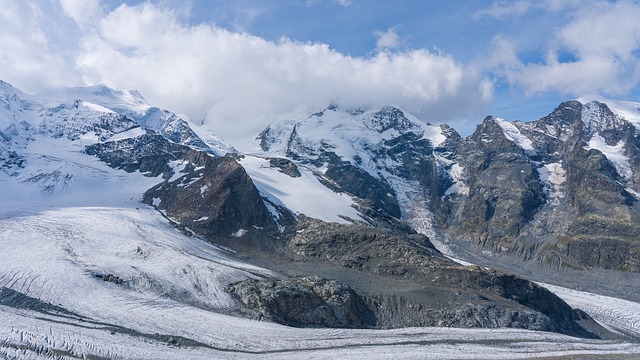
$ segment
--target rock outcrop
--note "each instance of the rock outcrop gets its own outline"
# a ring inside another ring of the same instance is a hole
[[[232,156],[216,157],[197,151],[191,151],[185,159],[186,168],[175,178],[168,179],[150,189],[144,194],[143,202],[154,206],[182,228],[210,239],[220,241],[231,238],[235,241],[241,238],[266,237],[277,230],[277,226],[263,199],[242,166],[235,161]]]
[[[302,327],[364,328],[373,328],[377,324],[374,314],[361,297],[349,286],[318,277],[306,277],[272,281],[264,281],[248,280],[230,285],[228,291],[235,296],[248,308],[257,311],[263,317],[272,321],[291,326]]]

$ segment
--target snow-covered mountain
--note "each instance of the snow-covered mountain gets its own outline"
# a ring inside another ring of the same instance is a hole
[[[638,123],[631,103],[567,102],[537,123],[515,123],[489,118],[466,140],[446,125],[428,125],[398,108],[346,109],[334,105],[305,118],[274,123],[256,137],[256,152],[240,153],[216,137],[199,138],[187,119],[148,104],[139,93],[100,86],[72,88],[31,96],[0,81],[0,271],[0,358],[192,358],[359,357],[373,349],[382,358],[398,353],[422,359],[429,354],[474,358],[480,353],[496,359],[596,352],[639,354],[631,339],[638,336],[637,303],[547,286],[590,313],[607,328],[537,284],[504,272],[463,265],[442,255],[429,240],[465,244],[483,227],[485,251],[497,243],[511,245],[503,234],[511,229],[511,221],[497,221],[502,208],[510,208],[519,225],[512,238],[516,244],[539,227],[546,226],[545,240],[557,235],[549,220],[578,208],[574,223],[589,219],[589,224],[620,225],[615,242],[633,232],[637,144],[628,129]],[[598,191],[591,203],[573,184],[589,184]],[[480,197],[493,207],[493,216],[477,218]],[[576,165],[598,160],[596,180]],[[624,259],[615,261],[633,274],[633,264]],[[602,308],[616,306],[615,320]],[[583,301],[587,296],[598,300],[601,307]],[[332,327],[341,329],[303,329],[299,327]],[[534,199],[514,206],[514,199]]]

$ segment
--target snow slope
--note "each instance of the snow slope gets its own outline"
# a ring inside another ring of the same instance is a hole
[[[301,177],[293,178],[280,172],[276,168],[270,167],[269,160],[259,157],[246,155],[240,162],[247,172],[262,195],[277,205],[285,206],[296,214],[303,214],[309,217],[329,222],[350,223],[348,219],[355,220],[362,220],[360,213],[353,207],[354,203],[351,197],[343,193],[336,193],[323,185],[309,168],[298,166]],[[273,211],[274,217],[278,218],[277,212]]]
[[[433,237],[433,216],[428,206],[429,196],[418,182],[408,180],[398,174],[405,165],[400,158],[382,155],[395,147],[400,139],[426,140],[432,148],[438,148],[447,138],[441,127],[427,124],[397,108],[389,106],[378,109],[342,108],[336,105],[332,105],[301,120],[286,120],[272,124],[250,144],[245,146],[251,153],[261,157],[277,157],[294,158],[299,167],[306,168],[315,173],[324,174],[328,166],[326,154],[339,158],[341,162],[353,165],[391,187],[398,202],[402,218],[410,224],[418,231]],[[449,192],[464,192],[466,187],[460,178],[455,180],[458,187]],[[440,160],[450,168],[454,163],[439,156]],[[300,207],[293,211],[305,213]],[[248,169],[249,173],[256,175],[254,170]],[[259,178],[254,177],[254,181],[261,182]],[[318,199],[331,199],[332,195],[327,197]],[[312,201],[318,206],[318,200]],[[318,216],[306,214],[312,217]]]
[[[495,118],[496,123],[500,126],[505,136],[508,139],[512,141],[521,148],[528,154],[535,154],[535,150],[532,143],[530,139],[523,135],[517,127],[512,123],[500,118]]]

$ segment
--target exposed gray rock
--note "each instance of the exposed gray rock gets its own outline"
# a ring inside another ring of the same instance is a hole
[[[194,150],[187,146],[174,143],[160,135],[154,134],[146,134],[141,136],[114,141],[107,142],[90,145],[85,148],[85,153],[96,156],[111,167],[116,169],[120,169],[130,172],[141,171],[145,176],[156,177],[161,175],[166,179],[174,175],[174,168],[169,164],[173,161],[178,161],[186,159]]]
[[[488,271],[478,267],[466,267],[449,260],[436,250],[426,236],[361,225],[339,225],[303,218],[296,229],[284,242],[267,252],[254,252],[249,260],[261,259],[258,264],[298,277],[321,276],[349,286],[363,301],[376,320],[366,327],[387,328],[422,326],[482,327],[509,327],[558,332],[583,337],[598,337],[583,328],[579,321],[607,333],[585,314],[575,312],[566,303],[550,292],[528,281],[502,272]],[[325,320],[327,310],[309,288],[314,287],[306,280],[297,279],[280,281],[248,281],[240,285],[234,284],[230,291],[238,296],[244,306],[257,311],[269,320],[295,326],[316,326],[324,320],[326,326],[346,326]],[[320,308],[324,309],[318,313],[310,310]],[[292,320],[297,313],[303,314]]]
[[[469,195],[460,199],[454,205],[456,216],[447,218],[445,227],[454,239],[472,239],[484,250],[497,254],[512,254],[523,260],[533,260],[544,267],[559,268],[564,267],[585,269],[592,267],[625,271],[640,272],[637,256],[640,252],[640,210],[636,205],[637,199],[631,192],[637,190],[637,176],[640,172],[640,151],[637,131],[633,125],[614,115],[605,104],[594,102],[583,105],[575,100],[562,104],[548,116],[530,123],[511,123],[532,142],[533,151],[525,151],[507,138],[492,118],[487,118],[472,136],[465,140],[460,161],[465,169],[465,180],[469,187]],[[623,172],[598,149],[589,149],[590,142],[596,135],[609,146],[626,145],[622,150],[629,159],[631,174]],[[544,165],[553,163],[562,168],[563,178],[554,195],[542,184],[540,172]]]
[[[230,285],[228,291],[235,296],[248,308],[256,311],[262,316],[270,320],[290,326],[305,327],[365,328],[370,328],[376,326],[376,320],[373,313],[358,294],[349,286],[317,277],[308,277],[273,281],[264,281],[248,280]]]
[[[361,225],[342,225],[310,220],[300,223],[296,232],[289,240],[289,247],[295,259],[319,259],[340,266],[373,273],[380,275],[398,275],[410,277],[420,277],[436,268],[456,265],[452,261],[446,258],[436,250],[426,236],[417,234],[395,233],[389,230]]]
[[[506,251],[514,239],[518,238],[544,202],[545,197],[536,166],[528,157],[524,150],[506,137],[500,127],[492,117],[487,117],[470,138],[465,141],[464,146],[465,158],[463,162],[467,173],[466,182],[469,187],[469,196],[459,203],[455,218],[449,219],[452,236],[462,236],[476,240],[496,252]]]
[[[143,195],[143,202],[156,207],[181,227],[219,242],[230,237],[232,242],[239,241],[244,237],[262,236],[267,237],[273,232],[277,232],[277,226],[258,191],[243,167],[230,156],[214,157],[200,151],[191,151],[185,159],[190,166],[183,175],[173,180],[169,179],[151,188]]]
[[[279,169],[279,171],[293,178],[302,177],[296,165],[291,161],[287,159],[281,158],[269,158],[270,167],[275,167]]]

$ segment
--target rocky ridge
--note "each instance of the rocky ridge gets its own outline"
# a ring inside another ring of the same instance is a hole
[[[491,246],[497,236],[502,250],[537,217],[532,208],[542,206],[547,198],[550,185],[533,181],[536,161],[540,161],[515,132],[505,133],[503,124],[493,119],[485,120],[486,133],[493,132],[496,142],[483,149],[472,144],[488,143],[482,135],[464,139],[448,126],[425,125],[393,106],[375,110],[329,108],[302,121],[272,125],[258,137],[268,166],[289,178],[318,181],[336,192],[349,194],[363,216],[343,219],[342,224],[318,221],[292,211],[272,193],[261,192],[240,163],[241,154],[220,156],[190,130],[187,123],[176,115],[148,106],[136,92],[118,92],[103,86],[68,90],[75,100],[41,99],[21,93],[3,82],[2,152],[2,171],[12,177],[29,158],[25,149],[40,137],[63,138],[86,155],[94,156],[113,168],[154,178],[160,183],[146,191],[142,201],[157,208],[182,231],[236,251],[239,257],[281,271],[282,276],[300,279],[235,284],[229,289],[245,307],[273,320],[298,326],[383,327],[422,326],[513,327],[550,331],[586,337],[598,336],[577,323],[582,320],[597,328],[592,319],[572,311],[562,300],[522,279],[477,268],[464,267],[444,257],[428,239],[439,231],[449,231],[452,235],[489,234],[482,246]],[[517,164],[518,176],[506,195],[493,188],[479,197],[493,195],[495,200],[475,201],[492,172],[471,177],[476,162],[496,173],[502,167]],[[475,214],[475,206],[485,206],[484,215],[465,228],[457,225],[458,214]],[[512,219],[502,220],[510,204],[519,204]],[[626,163],[610,165],[611,176],[620,175]],[[615,197],[611,191],[602,194],[603,202]],[[502,155],[494,165],[493,151]],[[594,162],[606,169],[607,161]],[[419,233],[401,224],[404,220]],[[598,153],[590,149],[586,153],[596,157]],[[518,192],[524,186],[529,192]]]
[[[512,256],[515,260],[535,263],[543,268],[610,269],[619,271],[640,272],[637,261],[639,249],[637,219],[639,156],[638,128],[640,112],[632,103],[614,102],[602,100],[586,100],[564,102],[549,115],[539,120],[525,123],[487,117],[470,137],[464,138],[446,125],[438,126],[425,125],[396,107],[386,107],[378,110],[344,109],[333,105],[302,120],[272,124],[256,138],[266,155],[286,157],[297,163],[316,168],[337,190],[368,201],[371,211],[402,219],[419,232],[446,243],[451,241],[472,251]]]

